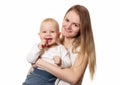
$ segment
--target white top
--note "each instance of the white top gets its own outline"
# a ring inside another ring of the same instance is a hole
[[[74,64],[76,57],[77,59],[77,54],[72,52],[72,48],[68,50],[70,54],[71,62],[72,60],[72,66]],[[70,85],[70,83],[68,83],[62,80],[57,79],[55,83],[55,85]],[[77,48],[77,50],[80,50],[80,48]]]
[[[71,60],[69,54],[69,53],[65,48],[63,45],[59,45],[51,48],[46,49],[45,51],[40,49],[39,50],[38,44],[35,44],[28,55],[27,60],[28,62],[32,64],[35,63],[39,56],[40,56],[40,58],[44,60],[49,62],[50,63],[54,64],[53,57],[56,56],[60,56],[62,61],[61,67],[70,67],[72,65]]]

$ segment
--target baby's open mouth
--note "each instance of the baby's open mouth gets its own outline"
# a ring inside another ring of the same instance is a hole
[[[46,38],[46,40],[52,40],[52,38]]]
[[[45,38],[46,42],[47,45],[49,41],[53,39],[51,38]]]
[[[52,38],[45,38],[46,42],[46,44],[41,46],[43,47],[41,48],[44,48],[48,46],[48,42],[52,40]]]

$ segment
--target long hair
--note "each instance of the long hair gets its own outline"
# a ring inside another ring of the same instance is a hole
[[[80,46],[81,48],[81,49],[78,53],[78,60],[80,56],[81,58],[81,54],[83,56],[82,60],[87,52],[88,59],[89,69],[91,77],[92,80],[95,72],[96,62],[96,56],[95,47],[93,35],[91,24],[91,22],[89,12],[84,6],[79,5],[75,5],[73,6],[66,12],[65,17],[66,15],[69,11],[74,11],[79,15],[80,23],[80,32],[78,33],[81,33],[77,36],[76,37],[75,41],[73,43],[73,48],[74,46],[73,50]]]

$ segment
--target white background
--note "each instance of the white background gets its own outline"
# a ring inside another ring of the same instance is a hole
[[[60,27],[65,13],[72,5],[76,4],[80,4],[83,5],[87,7],[90,13],[94,36],[96,48],[97,60],[97,65],[95,77],[93,81],[90,81],[89,78],[87,71],[83,82],[83,85],[120,85],[120,80],[119,82],[120,76],[120,57],[119,51],[120,47],[120,30],[119,32],[120,26],[120,17],[119,4],[119,0],[42,0],[0,0],[0,85],[21,85],[24,80],[25,80],[27,72],[30,66],[30,65],[26,60],[26,58],[27,54],[33,45],[34,44],[39,41],[38,33],[39,27],[40,24],[43,19],[47,17],[52,17],[56,19],[60,24]]]

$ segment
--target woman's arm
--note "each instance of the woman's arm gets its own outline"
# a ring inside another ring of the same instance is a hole
[[[39,59],[38,60],[36,63],[36,66],[38,66],[44,69],[57,77],[58,77],[58,78],[70,83],[70,84],[74,85],[80,80],[81,80],[87,66],[88,61],[88,57],[86,56],[85,56],[82,62],[83,63],[78,63],[80,62],[77,58],[74,64],[71,68],[65,68],[63,69],[59,67],[49,63],[43,60]]]

